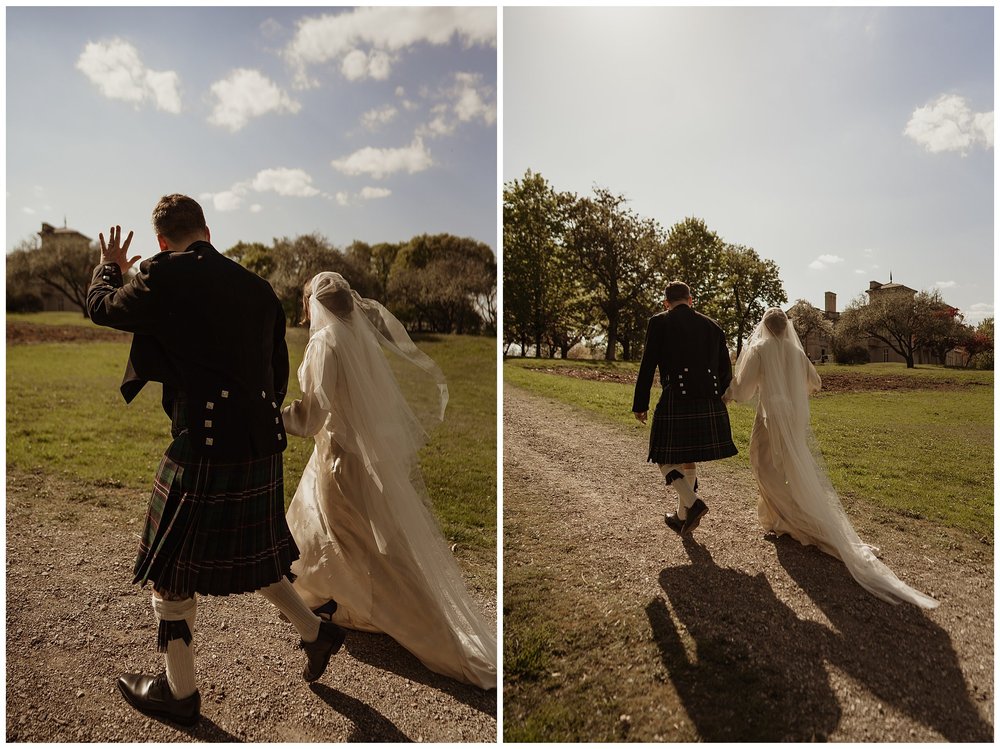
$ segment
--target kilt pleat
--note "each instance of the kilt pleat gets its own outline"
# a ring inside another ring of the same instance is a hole
[[[198,456],[191,451],[186,433],[178,436],[165,453],[156,474],[134,571],[134,583],[152,583],[156,589],[177,594],[229,595],[254,591],[291,575],[290,566],[300,555],[285,520],[282,463],[282,454],[244,461],[226,461]]]
[[[663,392],[655,410],[651,429],[648,462],[674,464],[715,460],[736,455],[738,451],[732,439],[728,410],[719,398],[690,398],[678,395],[667,387]]]

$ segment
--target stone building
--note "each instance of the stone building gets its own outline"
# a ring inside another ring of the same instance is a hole
[[[833,359],[833,337],[823,331],[810,331],[802,344],[810,359],[815,362],[821,362]],[[877,338],[869,338],[866,344],[870,363],[890,362],[895,363],[905,363],[905,358]],[[877,281],[870,281],[869,288],[866,292],[871,300],[881,294],[906,294],[912,298],[918,291],[901,284],[892,282],[891,278],[889,283],[884,284]],[[835,293],[827,291],[825,295],[825,303],[823,315],[835,328],[840,318],[840,314],[837,310],[837,297]],[[928,349],[918,349],[914,355],[914,364],[939,364],[938,358]],[[953,366],[964,366],[967,356],[962,349],[954,349],[946,355],[946,364]]]

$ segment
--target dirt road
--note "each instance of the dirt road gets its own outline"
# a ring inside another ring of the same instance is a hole
[[[508,739],[711,741],[991,741],[993,734],[993,550],[990,542],[847,500],[845,505],[862,539],[881,548],[882,559],[901,579],[942,602],[934,612],[883,603],[860,588],[839,561],[786,538],[765,537],[755,517],[756,489],[748,469],[711,462],[700,466],[701,494],[711,509],[691,541],[682,541],[662,521],[673,500],[654,465],[645,463],[646,431],[624,432],[574,408],[507,386],[504,397],[505,636],[522,638],[512,652],[524,652],[525,642],[544,641],[544,673],[518,678],[515,673],[505,687],[504,732]]]
[[[114,684],[119,673],[129,671],[154,673],[162,668],[162,656],[155,652],[155,626],[148,593],[131,586],[131,568],[145,503],[144,493],[120,488],[73,484],[40,474],[7,474],[6,737],[8,741],[83,742],[226,742],[387,741],[492,742],[497,737],[496,690],[486,692],[432,673],[387,636],[352,632],[322,679],[310,686],[300,677],[304,658],[293,628],[278,619],[276,610],[260,596],[200,597],[195,637],[197,675],[202,696],[202,720],[191,730],[144,717],[127,705]],[[488,617],[495,617],[495,595],[483,588],[474,591]],[[467,564],[487,569],[486,560],[466,559]],[[491,574],[479,576],[489,587]]]

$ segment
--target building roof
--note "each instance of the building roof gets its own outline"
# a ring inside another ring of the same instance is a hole
[[[876,281],[871,281],[869,290],[866,291],[870,293],[873,291],[898,290],[906,290],[915,294],[916,290],[901,284],[893,282],[882,284]]]
[[[47,236],[51,235],[70,236],[78,236],[90,242],[90,238],[84,235],[80,232],[74,229],[63,227],[59,228],[43,222],[41,231],[37,234]]]

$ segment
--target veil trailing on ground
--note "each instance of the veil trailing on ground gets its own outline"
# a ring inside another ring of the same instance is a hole
[[[758,383],[752,392],[733,391],[734,400],[746,400],[758,394],[758,418],[763,417],[766,427],[765,464],[768,459],[786,483],[782,494],[788,500],[780,502],[781,525],[793,529],[792,536],[802,535],[828,553],[841,559],[859,584],[877,597],[893,603],[908,601],[924,608],[935,608],[938,602],[906,585],[876,557],[872,547],[862,542],[844,512],[839,496],[830,481],[809,422],[809,391],[819,389],[819,379],[807,357],[793,325],[780,308],[769,308],[753,331],[736,364],[733,382]]]
[[[293,568],[303,588],[321,598],[326,593],[341,604],[333,619],[353,628],[386,632],[411,651],[432,670],[487,688],[496,687],[496,633],[469,595],[458,566],[431,511],[418,460],[418,451],[426,444],[431,429],[442,421],[448,400],[448,389],[442,370],[413,343],[402,324],[379,302],[361,297],[339,273],[323,272],[313,278],[309,303],[310,337],[298,375],[304,392],[295,433],[314,436],[316,448],[289,509],[289,526],[304,538],[303,555]]]

